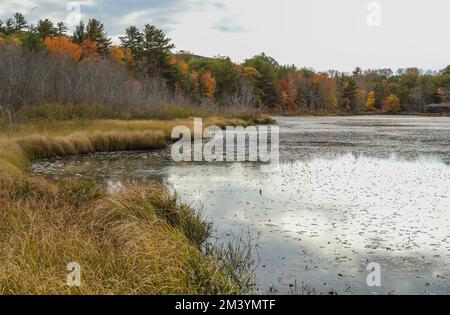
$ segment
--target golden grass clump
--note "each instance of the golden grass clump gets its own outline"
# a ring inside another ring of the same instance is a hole
[[[29,164],[28,160],[19,144],[9,137],[4,135],[0,135],[0,174],[3,174],[3,177],[6,177],[7,172],[9,174],[13,173],[17,175],[27,168]]]
[[[152,120],[123,121],[115,120],[77,121],[50,122],[50,123],[36,122],[32,124],[23,124],[12,127],[9,133],[11,138],[16,142],[16,146],[24,151],[30,159],[35,159],[98,152],[141,150],[149,150],[161,148],[168,144],[171,140],[171,134],[174,127],[179,126],[186,126],[194,131],[194,119],[164,121]],[[227,118],[211,117],[203,120],[203,128],[213,125],[223,128],[227,126],[248,126],[254,122],[236,118]]]
[[[58,156],[82,154],[97,152],[124,151],[131,150],[148,150],[161,148],[165,146],[167,142],[164,132],[148,130],[149,131],[134,131],[116,132],[118,131],[104,132],[82,133],[78,132],[65,136],[56,136],[34,135],[26,136],[17,138],[16,141],[31,159],[45,158],[49,157]]]

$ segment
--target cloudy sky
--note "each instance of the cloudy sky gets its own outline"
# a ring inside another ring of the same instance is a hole
[[[280,63],[311,67],[317,70],[335,69],[349,72],[357,66],[365,68],[380,68],[389,67],[394,69],[415,66],[425,69],[440,69],[450,63],[449,17],[450,0],[347,0],[343,1],[329,0],[127,0],[83,0],[74,5],[64,0],[0,0],[0,20],[18,11],[26,15],[31,22],[48,17],[56,21],[76,18],[73,12],[70,16],[67,7],[75,8],[79,5],[83,19],[95,17],[104,22],[110,35],[117,40],[127,26],[134,25],[141,27],[147,23],[154,24],[166,31],[179,50],[188,50],[196,54],[207,56],[226,55],[238,62],[261,52],[265,52],[277,59]]]

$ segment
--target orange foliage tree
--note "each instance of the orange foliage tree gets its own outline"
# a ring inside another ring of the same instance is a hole
[[[130,49],[125,48],[118,46],[112,46],[110,49],[110,56],[112,60],[120,64],[132,62],[133,57]]]
[[[81,42],[81,46],[83,50],[83,58],[89,59],[93,59],[95,60],[100,58],[100,56],[98,52],[98,46],[96,42],[89,39],[84,39],[82,43]]]
[[[315,75],[312,80],[312,87],[317,92],[318,102],[323,109],[328,110],[336,111],[338,108],[338,101],[336,95],[336,80],[328,75],[327,73],[322,72]]]
[[[212,76],[211,72],[206,72],[201,75],[200,80],[202,91],[202,96],[212,99],[214,96],[216,89],[216,81],[214,77]]]
[[[83,49],[78,45],[74,43],[69,39],[64,37],[48,37],[44,39],[44,43],[48,49],[51,54],[56,55],[65,55],[69,56],[72,60],[79,61],[81,57]]]
[[[286,79],[284,79],[279,81],[280,97],[281,104],[283,108],[287,108],[293,110],[297,109],[297,100],[298,92],[293,81],[290,76]]]

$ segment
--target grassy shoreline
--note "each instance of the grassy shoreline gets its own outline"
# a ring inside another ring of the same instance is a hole
[[[0,135],[0,294],[233,294],[245,292],[245,288],[233,272],[233,263],[203,252],[202,248],[211,232],[211,226],[201,216],[156,185],[128,187],[117,195],[109,196],[104,187],[92,181],[78,180],[52,182],[38,177],[30,177],[28,171],[31,160],[43,157],[94,152],[142,149],[147,150],[163,147],[171,141],[170,134],[173,127],[179,125],[193,126],[192,120],[144,121],[95,120],[91,121],[40,122],[26,123],[11,126]],[[82,273],[82,287],[71,288],[65,285],[67,274],[66,265],[72,262],[80,263]],[[204,125],[253,125],[257,120],[217,118],[205,118]]]

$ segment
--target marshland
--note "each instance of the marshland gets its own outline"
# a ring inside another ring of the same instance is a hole
[[[424,71],[413,67],[405,69],[355,69],[352,73],[283,66],[264,52],[237,64],[227,57],[202,57],[186,51],[177,51],[165,32],[154,25],[130,26],[114,44],[102,22],[94,18],[79,22],[69,35],[67,25],[42,18],[32,25],[20,12],[10,18],[0,19],[0,294],[233,294],[256,293],[344,294],[449,293],[449,199],[449,116],[422,115],[427,104],[449,103],[450,65],[438,71]],[[170,155],[173,127],[185,126],[192,130],[195,116],[203,118],[204,127],[248,126],[277,124],[280,128],[280,164],[274,173],[261,172],[262,162],[175,163]],[[367,266],[372,261],[382,265],[383,287],[366,286]],[[74,262],[81,266],[81,287],[67,285],[68,264]]]
[[[113,152],[131,150],[150,150],[161,149],[170,143],[170,132],[174,125],[191,125],[191,120],[155,121],[122,121],[94,120],[10,125],[0,136],[1,234],[1,248],[0,293],[7,294],[231,294],[243,293],[250,289],[253,280],[251,271],[252,259],[245,251],[235,253],[235,257],[230,257],[225,249],[210,246],[211,223],[203,218],[201,213],[180,202],[176,195],[168,192],[160,184],[150,182],[131,185],[114,194],[109,193],[106,186],[94,180],[86,179],[47,180],[38,176],[30,176],[30,165],[38,159],[78,155],[96,152]],[[83,267],[83,285],[79,288],[71,288],[65,285],[67,272],[65,266],[71,262],[77,262]],[[244,124],[249,122],[233,119],[211,118],[206,120],[207,124]],[[237,268],[247,263],[250,267],[237,273]]]

